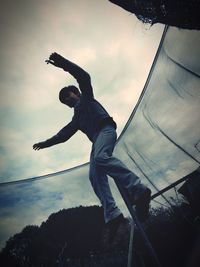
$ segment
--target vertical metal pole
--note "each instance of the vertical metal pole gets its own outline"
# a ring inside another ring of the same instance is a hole
[[[134,224],[132,220],[131,223],[131,227],[130,234],[129,247],[128,256],[128,260],[127,267],[133,267],[133,263],[132,256],[133,252],[132,254],[133,250],[133,242],[134,228]]]
[[[122,197],[131,215],[133,220],[136,225],[143,240],[146,248],[151,259],[154,267],[161,267],[161,265],[155,252],[146,234],[143,229],[143,228],[136,215],[134,209],[131,204],[129,199],[128,196],[123,188],[115,181],[115,182]]]

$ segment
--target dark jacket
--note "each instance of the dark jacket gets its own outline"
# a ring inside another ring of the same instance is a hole
[[[63,69],[71,74],[77,81],[82,94],[78,102],[74,108],[74,115],[70,123],[69,123],[63,128],[53,137],[45,141],[46,146],[51,146],[63,142],[67,141],[71,136],[75,134],[77,130],[80,130],[87,135],[88,138],[93,142],[95,136],[104,126],[108,124],[113,125],[116,129],[116,124],[112,118],[99,102],[94,98],[93,89],[91,83],[90,75],[81,68],[70,61],[66,60],[65,65]]]

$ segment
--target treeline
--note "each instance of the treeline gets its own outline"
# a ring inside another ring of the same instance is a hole
[[[36,226],[28,226],[23,229],[21,233],[15,235],[8,240],[5,247],[0,254],[0,267],[53,267],[58,266],[79,267],[122,267],[127,266],[128,247],[129,243],[130,224],[128,218],[120,228],[112,244],[108,244],[107,233],[104,226],[103,213],[103,209],[97,206],[87,207],[80,207],[63,210],[50,215],[46,222],[43,222],[40,227]],[[200,220],[197,214],[192,211],[190,206],[184,203],[177,203],[168,208],[162,208],[151,210],[151,214],[149,220],[145,223],[144,228],[157,254],[162,266],[171,267],[179,266],[184,267],[190,267],[197,266],[199,251],[199,238]],[[151,267],[151,261],[142,240],[139,232],[135,229],[134,234],[133,257],[136,266],[142,266]]]

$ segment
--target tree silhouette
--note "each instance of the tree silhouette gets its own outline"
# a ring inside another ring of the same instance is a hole
[[[66,210],[64,209],[50,215],[48,219],[39,226],[26,226],[21,233],[15,235],[8,240],[5,247],[0,254],[0,267],[51,267],[59,266],[78,267],[82,266],[113,267],[123,267],[127,265],[127,257],[129,241],[129,236],[130,224],[128,222],[121,226],[112,244],[106,243],[108,239],[104,239],[105,228],[103,217],[103,209],[97,206],[87,207],[79,207]],[[169,267],[185,266],[187,262],[193,264],[186,267],[198,267],[194,264],[199,261],[200,223],[200,219],[199,214],[194,213],[190,205],[180,202],[173,201],[171,208],[162,208],[152,209],[149,220],[144,225],[145,230],[161,262],[163,267]],[[136,265],[140,266],[141,262],[145,262],[145,266],[152,267],[144,245],[137,229],[134,230],[133,256]]]
[[[176,26],[180,28],[193,29],[200,29],[200,22],[199,18],[200,6],[200,0],[139,0],[135,1],[131,0],[108,0],[111,2],[122,7],[123,8],[128,11],[135,14],[137,17],[139,19],[145,23],[155,24],[156,23],[161,23],[172,26]]]

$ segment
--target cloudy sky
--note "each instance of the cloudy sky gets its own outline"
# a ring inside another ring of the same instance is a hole
[[[1,34],[0,45],[0,120],[1,124],[0,143],[0,182],[14,181],[62,170],[87,162],[89,158],[91,144],[82,133],[78,133],[67,142],[44,150],[34,151],[31,146],[36,142],[47,139],[56,133],[71,120],[74,111],[59,103],[58,98],[58,93],[61,88],[69,84],[74,84],[75,80],[63,71],[45,63],[50,54],[55,51],[81,66],[91,75],[95,96],[115,119],[118,125],[118,135],[121,132],[138,99],[147,77],[163,31],[163,25],[157,25],[150,27],[139,22],[135,16],[112,4],[106,0],[28,0],[2,0],[0,14],[0,30]],[[19,231],[27,224],[38,224],[47,219],[48,215],[61,209],[79,205],[98,204],[98,200],[92,191],[87,178],[88,170],[86,166],[81,172],[69,173],[64,177],[51,178],[37,183],[22,184],[5,187],[1,186],[0,203],[1,212],[0,223],[0,247],[4,245],[9,236]],[[80,180],[83,175],[87,179]]]
[[[55,51],[80,65],[90,73],[96,97],[116,120],[118,125],[118,133],[120,133],[134,106],[140,94],[147,76],[163,30],[163,25],[157,25],[152,27],[144,26],[131,14],[105,0],[61,0],[57,1],[49,0],[36,1],[32,0],[6,0],[1,2],[0,30],[1,34],[0,49],[0,90],[1,94],[0,111],[1,116],[0,159],[0,178],[1,182],[22,179],[53,172],[68,168],[88,161],[91,144],[83,134],[79,133],[66,143],[37,152],[32,150],[32,145],[36,142],[47,139],[56,133],[69,122],[73,114],[72,110],[61,104],[58,100],[58,93],[61,88],[69,84],[74,84],[75,80],[63,71],[45,63],[45,61],[51,53]]]
[[[135,16],[112,4],[107,0],[17,0],[1,0],[0,29],[1,33],[0,46],[0,118],[1,122],[0,151],[0,183],[29,178],[62,170],[88,162],[91,144],[82,133],[78,133],[67,142],[44,150],[34,151],[31,146],[36,142],[47,139],[56,133],[71,120],[74,111],[59,103],[58,93],[61,88],[69,84],[74,84],[75,80],[63,71],[45,63],[51,53],[55,51],[81,66],[91,75],[95,96],[106,108],[115,119],[118,125],[118,135],[121,132],[141,93],[157,49],[163,30],[163,25],[147,26],[138,21]],[[197,148],[194,152],[194,143],[199,140],[197,128],[199,124],[199,74],[195,76],[191,72],[200,73],[198,57],[195,51],[199,51],[200,36],[183,34],[179,31],[172,31],[160,60],[149,85],[150,89],[145,95],[143,109],[134,120],[134,125],[130,124],[123,140],[118,143],[118,154],[134,168],[133,160],[130,161],[129,152],[134,159],[142,161],[145,171],[155,172],[152,176],[158,180],[157,185],[162,187],[165,174],[172,180],[176,171],[176,179],[198,167],[178,147],[172,149],[170,141],[160,137],[159,127],[162,126],[162,130],[168,130],[168,134],[180,142],[197,155]],[[19,231],[27,224],[41,224],[52,212],[56,212],[60,209],[83,205],[99,204],[88,180],[88,165],[69,171],[60,176],[55,176],[35,182],[14,184],[0,187],[0,248],[10,236]],[[114,188],[113,192],[119,206],[125,210],[118,192]],[[175,62],[182,62],[185,67],[181,68],[168,59],[169,53]],[[147,124],[143,123],[145,115]],[[131,137],[134,130],[134,138]]]

